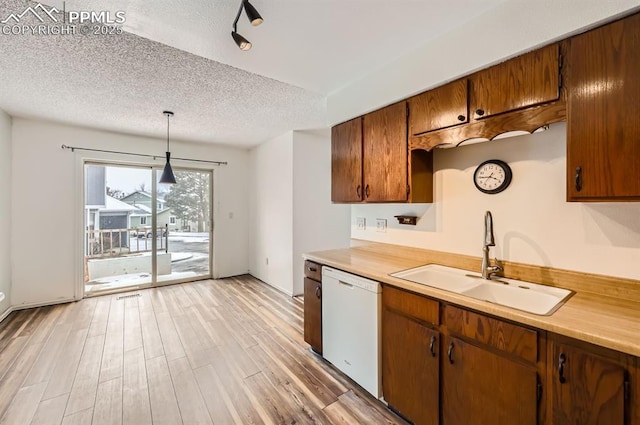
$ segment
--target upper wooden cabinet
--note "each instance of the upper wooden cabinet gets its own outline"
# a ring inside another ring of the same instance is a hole
[[[416,135],[468,122],[468,80],[464,78],[434,89],[413,97],[408,100],[409,110],[409,131],[411,135]]]
[[[368,202],[399,202],[406,201],[408,196],[407,163],[408,159],[407,140],[407,103],[403,101],[365,115],[363,119],[363,168],[364,200]]]
[[[473,119],[480,119],[531,106],[554,101],[558,99],[560,94],[559,85],[559,47],[556,43],[512,59],[479,72],[470,79],[472,97]]]
[[[360,117],[332,127],[332,144],[332,189],[331,198],[333,202],[361,202],[363,193],[362,180],[362,118]]]
[[[640,79],[640,14],[629,17],[574,37],[570,39],[567,61],[568,96],[567,113],[567,199],[574,201],[640,200]]]

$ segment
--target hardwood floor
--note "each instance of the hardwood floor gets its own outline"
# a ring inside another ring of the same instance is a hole
[[[405,424],[354,383],[311,352],[303,339],[303,304],[248,276],[218,280],[210,280],[87,299],[74,303],[14,312],[0,324],[0,425],[109,424],[138,425],[273,424]]]

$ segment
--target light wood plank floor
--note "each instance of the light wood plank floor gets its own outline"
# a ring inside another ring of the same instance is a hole
[[[87,299],[74,303],[14,312],[0,324],[0,425],[111,424],[136,425],[273,424],[405,424],[350,380],[312,353],[303,339],[303,304],[248,276],[221,280],[210,280]]]

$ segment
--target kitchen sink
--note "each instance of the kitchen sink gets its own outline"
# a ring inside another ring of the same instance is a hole
[[[468,275],[469,272],[459,269],[433,264],[428,265],[422,266],[390,274],[391,276],[401,278],[413,282],[453,292],[459,293],[472,288],[479,283]]]
[[[482,279],[480,275],[460,269],[433,264],[429,264],[411,269],[392,273],[391,276],[432,287],[445,290],[467,296],[476,299],[517,309],[539,315],[550,315],[555,311],[574,293],[570,290],[506,278]]]

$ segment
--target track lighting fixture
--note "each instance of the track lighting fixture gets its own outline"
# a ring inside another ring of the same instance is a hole
[[[170,118],[175,114],[170,111],[163,111],[163,113],[167,118],[167,140],[166,163],[163,172],[159,181],[159,183],[164,184],[176,184],[176,180],[170,164],[170,159],[169,136],[169,122]]]
[[[250,4],[248,0],[242,0],[241,4],[235,19],[233,23],[233,30],[231,34],[235,42],[241,50],[245,51],[250,49],[252,45],[249,41],[237,32],[237,24],[243,9],[244,9],[248,19],[253,26],[259,26],[263,21],[263,19],[254,6]]]

